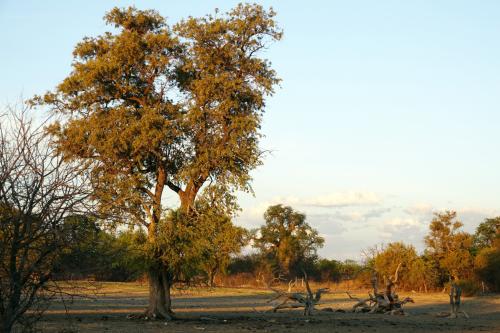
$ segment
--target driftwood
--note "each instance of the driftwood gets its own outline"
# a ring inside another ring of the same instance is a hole
[[[404,305],[407,303],[414,303],[413,299],[409,297],[400,300],[398,295],[394,291],[398,278],[398,272],[401,266],[401,262],[397,267],[397,268],[393,277],[388,277],[385,289],[382,293],[378,291],[378,282],[377,273],[374,269],[371,281],[373,290],[373,294],[369,293],[368,298],[361,298],[353,297],[348,291],[347,294],[350,299],[354,299],[357,303],[353,305],[352,310],[354,312],[383,313],[393,315],[408,315],[404,311]]]
[[[322,288],[318,289],[314,294],[309,285],[307,274],[304,272],[304,280],[306,288],[306,293],[292,293],[291,291],[292,283],[289,283],[288,293],[268,286],[269,289],[276,293],[276,296],[266,302],[269,303],[274,302],[276,303],[271,310],[273,312],[277,312],[277,310],[289,308],[304,308],[304,316],[310,316],[315,309],[315,305],[317,305],[321,298],[322,294],[329,292],[329,288]]]

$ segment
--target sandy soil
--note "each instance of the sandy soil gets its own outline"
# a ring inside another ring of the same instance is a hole
[[[265,290],[245,289],[226,289],[177,291],[174,296],[174,309],[180,319],[170,322],[135,320],[127,320],[126,315],[132,313],[141,314],[147,303],[147,286],[135,284],[103,284],[97,297],[93,299],[78,299],[64,304],[60,301],[54,303],[47,312],[39,327],[44,332],[64,333],[83,332],[206,332],[242,333],[247,332],[377,332],[500,332],[500,295],[467,298],[463,299],[463,309],[470,315],[470,319],[460,318],[456,319],[436,318],[436,313],[448,310],[448,298],[446,294],[410,294],[415,300],[415,304],[409,304],[406,309],[410,316],[391,316],[379,314],[363,314],[328,312],[319,311],[313,317],[304,317],[300,310],[283,310],[279,313],[266,313],[270,306],[266,302],[272,295]],[[349,309],[353,304],[342,291],[338,290],[322,298],[322,304],[317,308]],[[364,296],[365,292],[358,292],[357,295]],[[407,296],[402,291],[399,296]]]

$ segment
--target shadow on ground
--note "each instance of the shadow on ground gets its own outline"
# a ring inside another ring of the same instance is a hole
[[[209,295],[197,296],[191,295],[176,297],[173,303],[174,308],[180,320],[170,322],[135,320],[126,319],[127,314],[140,314],[148,303],[145,296],[116,294],[90,299],[81,299],[67,305],[67,312],[62,302],[55,302],[46,314],[40,326],[44,332],[197,332],[287,332],[417,332],[435,332],[439,331],[460,332],[500,332],[500,297],[494,296],[468,298],[464,300],[463,309],[470,315],[470,319],[461,318],[455,319],[437,318],[436,313],[448,310],[448,298],[446,294],[418,294],[412,295],[417,303],[407,306],[408,316],[392,316],[380,314],[363,314],[328,312],[318,311],[313,317],[304,317],[300,310],[285,310],[279,313],[264,312],[270,308],[267,302],[271,295],[239,293],[235,295]],[[344,294],[326,295],[320,308],[328,307],[349,310],[353,303]]]

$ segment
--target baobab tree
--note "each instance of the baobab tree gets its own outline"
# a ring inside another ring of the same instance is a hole
[[[49,106],[53,112],[64,117],[64,121],[53,124],[49,131],[55,138],[57,148],[68,160],[79,161],[90,169],[96,198],[100,204],[100,212],[111,218],[116,217],[132,221],[148,230],[148,243],[153,245],[157,242],[163,210],[162,197],[166,188],[174,191],[180,199],[179,213],[190,219],[198,191],[208,182],[229,192],[240,190],[249,191],[251,178],[249,172],[260,164],[262,153],[259,146],[261,120],[265,107],[265,96],[273,94],[273,88],[279,81],[269,62],[258,55],[271,42],[281,39],[282,33],[274,21],[275,13],[258,5],[239,5],[224,14],[216,14],[181,21],[171,28],[160,14],[153,10],[139,10],[132,7],[124,9],[115,8],[106,14],[105,21],[116,28],[115,32],[108,32],[98,37],[86,38],[75,46],[73,70],[54,91],[33,99],[33,103]],[[171,318],[170,288],[173,278],[168,262],[158,246],[151,246],[149,275],[150,289],[149,306],[145,314],[151,318]]]

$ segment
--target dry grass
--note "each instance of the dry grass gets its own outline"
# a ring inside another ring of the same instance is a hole
[[[60,302],[55,302],[46,315],[40,326],[44,332],[60,333],[79,332],[193,332],[199,331],[228,333],[233,332],[326,332],[410,332],[457,331],[478,332],[483,331],[500,332],[500,298],[496,296],[465,298],[463,307],[472,317],[468,320],[462,318],[454,320],[434,317],[436,313],[448,310],[448,295],[441,293],[425,294],[411,293],[416,303],[407,307],[410,317],[397,317],[384,315],[320,312],[309,318],[303,317],[299,311],[292,310],[274,314],[263,312],[271,308],[267,302],[272,293],[266,289],[250,288],[192,288],[174,291],[174,309],[182,320],[167,323],[137,320],[127,320],[126,315],[132,313],[141,313],[147,304],[147,285],[139,283],[100,283],[98,295],[92,299],[78,299],[69,304],[68,314]],[[333,293],[323,296],[321,308],[329,307],[349,310],[353,303],[343,291],[333,286]],[[366,291],[361,290],[352,292],[360,296],[366,296]],[[78,282],[84,289],[93,283]],[[409,295],[401,291],[400,296]]]

